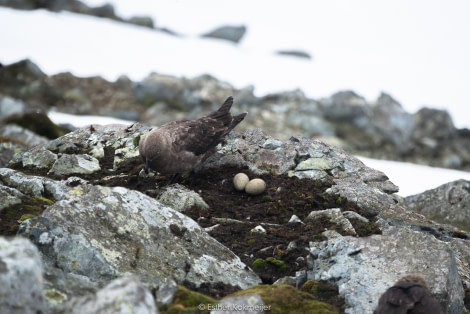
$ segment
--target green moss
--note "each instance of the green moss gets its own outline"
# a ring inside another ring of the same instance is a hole
[[[264,197],[263,195],[262,202],[271,202],[273,200],[271,196],[267,195],[265,195]]]
[[[265,258],[267,259],[258,258],[252,263],[252,267],[255,271],[259,271],[264,269],[269,265],[275,266],[274,267],[278,270],[276,271],[282,272],[286,271],[287,267],[287,266],[284,261],[276,259],[277,258],[271,257]]]
[[[276,267],[278,271],[283,272],[287,269],[287,266],[284,261],[276,259],[277,258],[272,257],[268,257],[267,259],[266,257],[266,262],[271,264],[275,266]]]
[[[50,199],[40,196],[33,196],[33,200],[34,198],[35,200],[46,204],[47,205],[53,205],[54,203],[54,201]]]
[[[270,308],[265,312],[270,314],[293,313],[311,313],[316,314],[339,313],[338,309],[329,304],[316,300],[314,296],[306,292],[300,291],[289,285],[259,285],[248,289],[239,291],[229,296],[244,296],[254,294],[260,294],[264,304]]]
[[[336,199],[336,204],[339,205],[341,205],[343,202],[343,198],[339,197]]]
[[[261,270],[265,268],[266,266],[266,261],[260,258],[257,258],[252,264],[252,268],[255,270]]]
[[[322,239],[322,235],[318,234],[314,235],[313,236],[313,240],[317,241],[321,241]]]
[[[256,243],[256,240],[254,239],[248,239],[247,242],[247,244],[252,245]]]
[[[40,206],[34,205],[24,205],[25,210],[34,212],[38,211],[42,211],[41,210]]]
[[[28,219],[30,219],[36,217],[36,215],[30,214],[24,214],[19,218],[18,222],[22,222]]]
[[[133,138],[133,143],[134,147],[138,147],[140,142],[141,135],[139,135]]]
[[[303,291],[310,293],[315,296],[319,299],[323,300],[327,300],[338,295],[338,288],[335,286],[324,281],[308,280],[302,286],[300,290]]]
[[[344,296],[339,295],[339,291],[337,286],[331,284],[325,281],[308,280],[304,283],[300,289],[302,291],[312,294],[317,300],[329,303],[330,304],[334,304],[340,308],[344,307]]]
[[[209,313],[209,311],[199,310],[198,306],[202,304],[207,309],[209,304],[216,305],[217,301],[206,295],[196,292],[190,290],[182,286],[178,286],[178,290],[177,291],[172,305],[166,306],[159,309],[161,313],[171,314],[175,313]]]
[[[5,217],[9,219],[13,218],[14,217],[16,213],[15,211],[11,209],[7,209],[4,214]]]

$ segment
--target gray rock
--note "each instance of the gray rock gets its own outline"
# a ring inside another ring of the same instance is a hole
[[[330,120],[343,122],[346,121],[351,121],[358,126],[363,125],[371,115],[371,109],[364,98],[351,91],[341,91],[333,95],[328,99],[323,100],[324,112],[324,116]]]
[[[418,140],[425,138],[430,138],[436,140],[446,140],[456,135],[456,129],[453,123],[452,119],[447,111],[443,110],[434,109],[428,108],[421,108],[414,116],[416,127],[413,133],[413,137]]]
[[[160,125],[170,121],[197,117],[212,110],[229,95],[234,96],[241,111],[249,111],[250,115],[240,130],[260,127],[276,138],[287,139],[293,134],[301,133],[308,137],[315,136],[354,153],[368,157],[415,162],[435,166],[470,170],[470,132],[466,129],[456,129],[448,113],[444,111],[425,108],[414,114],[406,113],[399,103],[389,95],[383,93],[374,101],[369,101],[351,91],[341,91],[327,98],[316,100],[307,98],[302,91],[297,90],[257,97],[253,95],[254,86],[239,89],[206,74],[195,78],[177,77],[153,73],[141,82],[121,82],[111,83],[99,78],[77,78],[69,73],[47,77],[35,64],[27,59],[14,64],[4,66],[0,71],[5,80],[0,89],[2,95],[24,101],[27,111],[50,110],[50,103],[59,104],[58,110],[73,113],[122,116],[153,125]],[[40,6],[56,10],[52,7],[88,14],[91,9],[77,1],[40,1]],[[32,9],[39,5],[37,1],[20,1],[30,5]],[[100,94],[99,90],[109,90],[109,96]],[[119,17],[110,18],[127,22]],[[146,114],[144,108],[151,108]],[[0,158],[6,159],[3,153]]]
[[[263,148],[266,149],[270,150],[274,150],[283,146],[283,142],[279,140],[269,139],[263,144]]]
[[[178,211],[183,212],[193,206],[197,206],[199,208],[206,208],[210,207],[207,204],[199,194],[185,187],[178,184],[174,184],[165,188],[163,192],[157,198],[161,203]]]
[[[100,170],[101,170],[100,164],[98,159],[86,154],[62,154],[53,164],[49,172],[51,174],[61,176],[66,176],[78,174],[91,174]]]
[[[168,294],[165,290],[171,278],[177,283],[187,282],[195,286],[223,283],[244,288],[260,283],[259,278],[230,251],[212,238],[192,220],[178,212],[139,192],[119,187],[111,188],[93,185],[77,176],[60,181],[38,176],[29,176],[15,170],[2,168],[0,172],[0,191],[16,203],[24,195],[30,197],[36,195],[52,198],[55,203],[47,207],[42,215],[22,223],[19,233],[32,239],[40,248],[48,275],[47,290],[50,297],[45,297],[52,309],[55,295],[64,307],[80,290],[95,294],[99,286],[128,272],[138,275],[143,284],[154,291],[161,291],[163,300],[171,300],[174,287],[170,284]],[[332,185],[326,192],[336,196],[339,205],[343,200],[357,204],[365,218],[357,213],[332,211],[339,220],[336,224],[348,227],[348,220],[376,223],[384,234],[364,238],[344,237],[331,230],[322,233],[329,240],[310,247],[313,253],[305,257],[311,278],[313,273],[339,286],[341,294],[347,298],[349,308],[372,309],[381,292],[390,286],[405,272],[421,272],[432,286],[442,305],[454,312],[462,309],[462,295],[459,275],[466,283],[470,277],[468,261],[470,246],[465,233],[454,226],[435,223],[421,214],[409,210],[394,194],[398,189],[384,173],[367,167],[359,160],[340,149],[320,141],[294,135],[287,141],[276,140],[257,128],[238,135],[230,133],[216,153],[206,163],[203,170],[212,170],[232,166],[247,167],[255,172],[296,176]],[[36,156],[72,155],[91,155],[106,168],[112,168],[115,177],[124,174],[119,170],[125,165],[136,162],[135,152],[141,135],[151,129],[138,123],[131,126],[118,125],[94,126],[79,129],[53,141],[19,154],[15,166],[21,168],[24,164],[33,167],[39,162],[27,162]],[[451,190],[446,200],[463,200],[466,194],[464,185],[459,189]],[[433,259],[422,264],[422,245]],[[358,279],[377,283],[363,288]],[[308,278],[299,274],[295,281],[299,285]],[[290,97],[300,99],[301,95],[294,93]],[[450,291],[446,296],[442,291]]]
[[[433,294],[437,296],[441,306],[445,306],[445,313],[460,313],[464,311],[463,298],[463,290],[456,265],[455,257],[448,245],[430,235],[420,232],[415,232],[408,228],[396,228],[392,227],[383,231],[383,235],[375,235],[363,238],[344,237],[340,236],[320,243],[310,242],[310,252],[314,258],[313,267],[309,269],[308,279],[325,280],[338,285],[340,294],[345,295],[346,305],[346,313],[371,313],[375,308],[380,295],[403,275],[416,272],[426,278]]]
[[[43,196],[51,196],[55,200],[61,200],[67,198],[67,194],[70,190],[70,186],[75,182],[80,182],[81,179],[74,177],[70,177],[65,181],[61,182],[38,176],[31,176],[22,174],[14,170],[7,168],[0,168],[0,183],[4,185],[12,191],[16,191],[14,195]]]
[[[174,280],[170,279],[165,284],[161,285],[156,293],[155,298],[157,300],[155,300],[159,307],[163,305],[168,305],[172,304],[176,293],[178,289],[178,285],[177,284]]]
[[[126,21],[129,22],[129,23],[153,29],[154,27],[154,23],[152,18],[148,16],[133,16]]]
[[[2,75],[5,75],[5,77],[16,78],[16,79],[21,78],[21,79],[29,82],[44,78],[47,76],[35,63],[28,59],[25,59],[20,61],[10,64],[2,68]],[[17,1],[12,1],[15,2]]]
[[[467,239],[452,238],[449,244],[455,254],[455,257],[458,271],[461,278],[466,287],[470,287],[470,241]]]
[[[361,221],[367,223],[369,222],[369,219],[368,219],[353,211],[344,211],[343,210],[342,215],[349,220],[352,219],[360,220]]]
[[[226,40],[229,41],[236,43],[240,42],[240,41],[243,37],[246,31],[246,26],[241,25],[243,26],[223,26],[216,28],[216,29],[202,35],[202,37],[206,37]]]
[[[20,150],[24,148],[24,146],[13,142],[4,142],[0,143],[0,167],[4,167],[8,165],[13,157],[14,157],[15,152]]]
[[[16,189],[22,193],[32,196],[43,196],[45,192],[44,181],[49,180],[41,177],[37,177],[31,176],[25,177],[20,173],[16,171],[6,168],[0,168],[0,181],[5,185]]]
[[[99,17],[103,17],[107,18],[116,19],[117,17],[115,13],[113,5],[107,3],[100,6],[90,8],[87,14]]]
[[[313,116],[308,113],[297,113],[293,112],[288,114],[285,124],[290,128],[294,130],[301,130],[302,134],[309,137],[317,137],[321,136],[328,137],[333,137],[335,134],[335,125],[327,121],[323,117]]]
[[[414,146],[411,138],[415,127],[415,122],[413,116],[405,111],[400,104],[389,95],[382,92],[377,101],[376,106],[373,107],[373,117],[371,125],[366,129],[371,136],[379,134],[385,139],[393,144],[395,151],[399,154],[407,154]]]
[[[280,55],[297,57],[298,58],[302,58],[310,60],[312,59],[312,56],[308,53],[304,51],[296,50],[279,50],[275,52],[277,53],[276,54]]]
[[[462,180],[458,180],[441,185],[434,189],[429,190],[419,194],[406,197],[403,201],[406,207],[431,219],[440,223],[451,224],[470,233],[470,181]]]
[[[356,235],[356,232],[350,221],[342,215],[340,208],[333,208],[331,209],[322,210],[316,211],[312,211],[304,220],[304,222],[313,221],[324,218],[327,218],[330,222],[335,224],[339,227],[346,233],[353,236]]]
[[[22,203],[22,199],[24,196],[24,194],[17,190],[13,188],[1,184],[0,187],[0,198],[2,201],[0,204],[0,210],[7,208],[8,208],[13,205]]]
[[[184,83],[179,79],[175,77],[166,75],[160,75],[156,73],[152,73],[142,81],[134,84],[133,88],[137,100],[149,106],[154,104],[160,100],[164,100],[165,102],[169,102],[173,109],[177,109],[177,106],[184,106],[185,104],[177,100],[179,94],[183,93],[185,88]],[[186,108],[182,107],[179,107],[180,110]]]
[[[189,282],[197,287],[203,283],[209,284],[222,283],[247,288],[260,282],[259,278],[250,270],[229,250],[211,237],[191,219],[143,194],[120,187],[110,188],[79,183],[75,181],[66,198],[55,203],[47,208],[40,217],[25,221],[20,227],[19,234],[30,238],[39,246],[45,257],[47,265],[52,266],[56,265],[65,272],[86,276],[92,281],[105,282],[120,274],[131,272],[139,275],[142,281],[148,285],[156,287],[165,282],[165,278],[174,278],[178,283]],[[14,176],[22,176],[19,172]]]
[[[46,137],[40,136],[29,130],[14,124],[8,124],[0,127],[0,135],[5,138],[10,139],[15,142],[23,145],[27,147],[32,147],[40,144],[44,144],[49,141]]]
[[[19,238],[7,239],[0,236],[0,283],[0,308],[2,313],[22,314],[25,313],[41,313],[45,311],[45,304],[42,291],[43,285],[42,265],[41,258],[37,249],[28,239]]]
[[[58,158],[57,154],[52,153],[51,151],[47,150],[42,146],[37,146],[25,152],[21,155],[17,155],[12,159],[12,164],[21,163],[23,167],[29,168],[44,169],[50,169],[54,165]]]
[[[92,296],[88,296],[72,300],[67,306],[63,313],[113,313],[132,314],[136,313],[141,314],[155,314],[159,313],[151,293],[142,283],[137,276],[132,276],[128,275],[114,280],[110,282],[104,287],[98,291]]]
[[[15,114],[24,113],[25,107],[26,107],[24,103],[20,100],[15,99],[10,97],[0,97],[0,120],[1,120],[11,115]]]

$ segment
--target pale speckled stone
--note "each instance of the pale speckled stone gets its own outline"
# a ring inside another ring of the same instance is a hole
[[[69,306],[71,314],[92,313],[111,313],[132,314],[136,313],[143,314],[157,314],[158,310],[155,304],[154,298],[148,288],[141,282],[137,276],[128,275],[111,281],[104,287],[91,296],[87,296],[79,298],[73,300]]]
[[[162,203],[180,212],[183,212],[193,206],[200,208],[209,208],[209,206],[199,194],[179,184],[175,184],[170,186],[169,186],[158,196],[158,200]]]
[[[98,159],[86,154],[77,154],[73,155],[69,154],[62,154],[53,165],[49,172],[50,174],[61,175],[90,174],[95,172],[101,170],[100,164]]]

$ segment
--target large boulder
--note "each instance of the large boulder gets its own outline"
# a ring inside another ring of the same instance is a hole
[[[376,308],[379,297],[402,276],[411,273],[418,273],[425,277],[433,293],[438,299],[445,313],[458,313],[464,308],[463,301],[464,294],[454,254],[447,244],[426,233],[414,231],[407,227],[390,227],[382,229],[383,234],[360,238],[339,235],[331,231],[325,232],[328,237],[327,241],[310,243],[310,257],[311,261],[306,279],[324,280],[338,285],[340,294],[345,295],[347,306],[347,313],[370,313]]]
[[[458,180],[456,181],[447,183],[435,188],[416,195],[409,196],[404,199],[404,204],[410,209],[416,212],[424,215],[438,222],[456,226],[470,233],[470,182],[465,180]]]
[[[233,253],[211,237],[191,219],[180,213],[139,192],[119,187],[112,188],[90,185],[83,181],[69,181],[56,183],[69,191],[45,210],[41,216],[25,221],[20,227],[19,234],[32,240],[44,254],[45,262],[50,266],[56,266],[66,272],[86,276],[92,281],[105,282],[127,272],[137,273],[147,285],[157,287],[169,277],[173,278],[179,283],[190,282],[197,287],[204,283],[221,283],[245,288],[261,282]],[[18,182],[42,181],[40,177],[34,177],[2,169],[2,176],[15,177]],[[47,189],[36,193],[48,194]]]
[[[1,312],[6,313],[18,314],[39,313],[44,312],[46,306],[43,294],[43,278],[41,257],[36,246],[32,244],[29,240],[22,238],[16,238],[8,239],[0,236],[0,280],[2,284],[0,286],[0,304]]]

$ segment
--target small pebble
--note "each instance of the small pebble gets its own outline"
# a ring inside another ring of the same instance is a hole
[[[243,173],[238,173],[238,174],[234,176],[233,181],[234,186],[236,190],[241,191],[243,191],[248,183],[249,181],[249,179],[247,175]]]
[[[262,234],[266,233],[266,230],[261,226],[259,225],[249,231],[252,233],[262,233]]]
[[[253,179],[246,184],[245,189],[246,193],[247,193],[251,195],[258,195],[262,193],[266,190],[266,184],[264,180],[257,178],[255,179]]]

